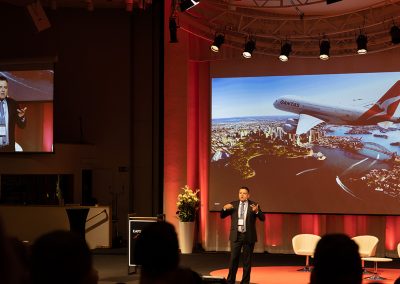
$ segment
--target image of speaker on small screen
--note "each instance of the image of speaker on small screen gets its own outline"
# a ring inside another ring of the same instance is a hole
[[[25,152],[31,152],[35,153],[46,152],[53,152],[53,109],[54,87],[54,71],[52,67],[46,66],[18,66],[17,68],[9,67],[0,69],[0,153]]]

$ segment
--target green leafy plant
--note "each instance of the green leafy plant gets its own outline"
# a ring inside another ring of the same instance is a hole
[[[176,212],[177,216],[181,222],[193,222],[195,219],[200,204],[200,200],[198,196],[198,194],[200,190],[198,189],[194,191],[187,185],[186,184],[183,188],[184,192],[178,195],[178,200],[177,205],[178,211]]]

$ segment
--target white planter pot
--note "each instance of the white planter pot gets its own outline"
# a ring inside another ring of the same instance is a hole
[[[179,243],[181,253],[185,254],[192,253],[194,240],[194,233],[195,223],[193,222],[179,222],[179,235],[178,233]]]

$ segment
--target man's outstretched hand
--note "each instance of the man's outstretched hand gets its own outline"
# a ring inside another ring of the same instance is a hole
[[[20,117],[24,117],[25,116],[25,112],[27,109],[27,107],[25,107],[21,109],[17,109],[18,115]]]

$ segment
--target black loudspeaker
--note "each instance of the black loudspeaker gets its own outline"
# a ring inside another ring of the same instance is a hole
[[[202,283],[207,283],[211,284],[224,283],[226,284],[227,282],[227,281],[224,277],[212,276],[202,276]]]
[[[34,24],[37,31],[40,32],[47,29],[51,27],[51,25],[43,8],[40,2],[41,1],[36,1],[27,5],[26,8]]]
[[[91,169],[85,169],[83,170],[82,171],[82,205],[94,205],[98,202],[97,201],[93,196],[92,187],[92,179],[93,173]]]

